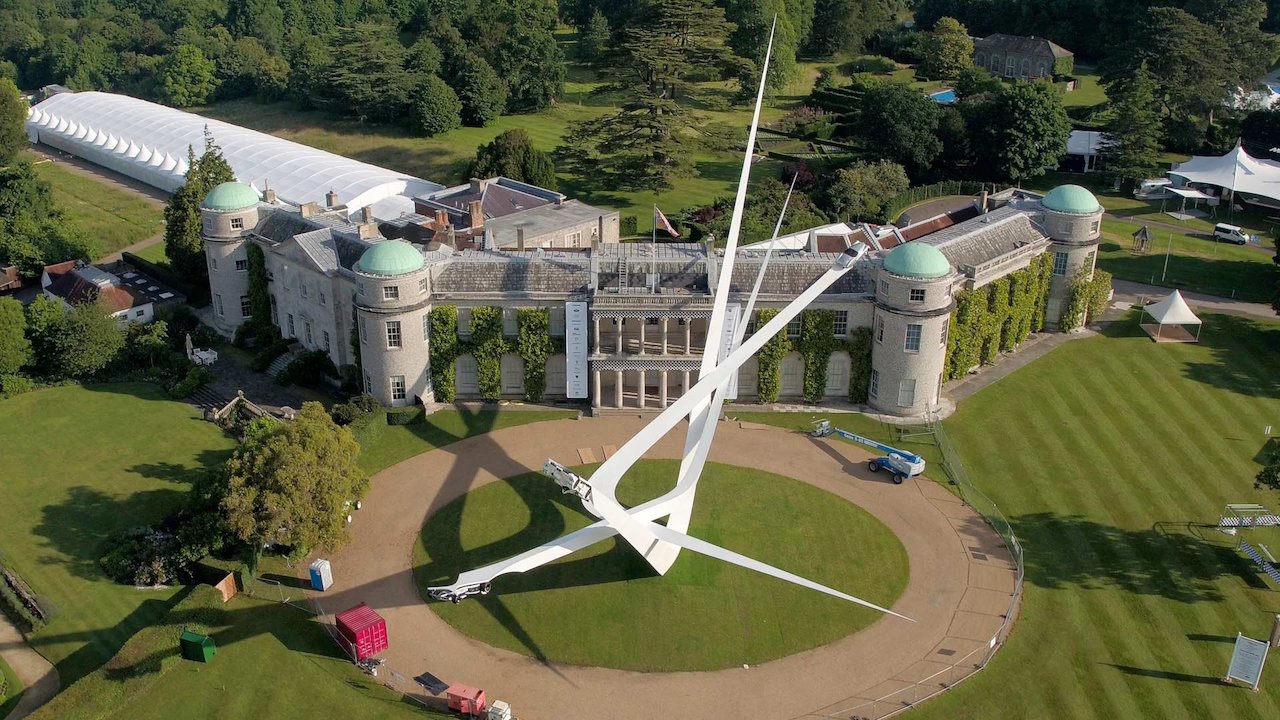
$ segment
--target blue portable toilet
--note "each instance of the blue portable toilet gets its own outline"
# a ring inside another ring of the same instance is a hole
[[[310,565],[310,579],[312,588],[319,591],[326,591],[333,583],[330,561],[323,559],[318,559]]]

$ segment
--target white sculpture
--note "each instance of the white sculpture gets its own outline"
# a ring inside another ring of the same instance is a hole
[[[907,620],[898,613],[686,534],[697,487],[716,429],[718,414],[735,372],[816,298],[851,269],[869,248],[857,242],[820,278],[744,342],[745,322],[738,323],[728,341],[724,342],[728,298],[772,44],[772,31],[759,87],[713,307],[698,382],[619,449],[587,480],[551,459],[542,468],[567,493],[578,495],[586,511],[600,520],[591,525],[509,559],[461,574],[454,584],[428,588],[431,598],[456,602],[473,595],[489,593],[492,581],[501,575],[528,571],[619,534],[661,575],[673,565],[681,549],[691,550]],[[653,445],[687,416],[690,420],[676,487],[661,496],[629,510],[616,500],[616,488],[622,477]],[[750,318],[769,261],[766,254],[743,317]],[[783,222],[780,216],[775,237]],[[665,525],[655,521],[666,518]]]

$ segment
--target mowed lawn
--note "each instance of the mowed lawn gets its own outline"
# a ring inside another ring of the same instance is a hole
[[[479,641],[534,657],[573,664],[651,671],[709,670],[765,661],[822,645],[859,630],[880,618],[877,612],[705,556],[684,552],[666,575],[658,576],[628,547],[615,539],[597,544],[536,571],[501,578],[503,591],[458,604],[434,603],[431,608],[447,622]],[[861,508],[797,480],[746,468],[710,463],[705,470],[691,524],[690,534],[888,607],[904,590],[909,572],[906,551],[890,530]],[[578,501],[535,472],[478,488],[439,510],[426,524],[414,553],[416,579],[423,594],[428,586],[451,583],[459,572],[501,560],[591,523]],[[673,486],[680,461],[656,460],[639,462],[619,485],[619,500],[630,507],[661,495]]]
[[[224,606],[227,624],[211,633],[218,648],[213,661],[207,664],[183,661],[147,690],[131,698],[102,720],[170,720],[177,717],[193,720],[258,717],[264,720],[312,720],[331,717],[397,719],[448,717],[442,714],[424,712],[419,704],[400,697],[357,669],[345,656],[321,625],[293,606],[239,595]]]
[[[33,636],[32,646],[56,665],[66,685],[102,664],[135,632],[162,615],[173,601],[176,589],[141,590],[117,584],[104,576],[97,563],[105,537],[117,531],[154,522],[180,506],[196,472],[223,459],[233,443],[219,428],[200,419],[193,407],[169,400],[159,387],[147,384],[116,384],[84,387],[70,386],[37,391],[0,402],[0,467],[5,468],[0,487],[0,548],[6,560],[51,607],[55,615],[51,623]]]
[[[1280,353],[1280,324],[1209,314],[1200,345],[1156,345],[1141,335],[1132,319],[1112,325],[1107,336],[1071,342],[966,400],[945,425],[971,476],[1004,510],[1026,549],[1026,600],[1010,641],[985,672],[911,714],[921,718],[972,719],[1075,718],[1259,719],[1280,717],[1280,681],[1264,672],[1261,693],[1222,684],[1237,633],[1267,639],[1280,598],[1280,590],[1234,550],[1233,540],[1210,528],[1227,502],[1255,502],[1280,508],[1280,493],[1253,489],[1265,428],[1280,419],[1280,386],[1274,373]],[[1255,530],[1247,538],[1280,549],[1280,530]]]
[[[164,231],[163,208],[137,193],[118,188],[57,161],[45,161],[41,157],[35,166],[38,176],[51,184],[55,204],[78,230],[93,241],[97,256],[103,257],[130,245],[158,235]]]
[[[22,685],[10,667],[0,657],[0,718],[6,718],[15,706],[23,690]]]
[[[1207,235],[1189,235],[1158,226],[1149,227],[1154,237],[1143,254],[1132,252],[1132,234],[1142,227],[1139,223],[1122,222],[1108,218],[1103,221],[1103,241],[1099,248],[1098,265],[1118,278],[1133,281],[1234,298],[1254,302],[1270,302],[1275,293],[1277,274],[1272,251],[1212,241]]]
[[[392,425],[380,430],[372,441],[362,446],[358,462],[362,470],[371,475],[404,460],[470,436],[534,422],[574,417],[577,411],[565,410],[519,410],[501,411],[489,409],[475,410],[461,408],[440,410],[426,417],[425,422],[406,425]]]

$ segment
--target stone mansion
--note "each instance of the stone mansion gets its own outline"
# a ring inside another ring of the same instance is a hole
[[[431,310],[442,305],[456,306],[458,338],[467,340],[473,307],[502,309],[504,335],[515,341],[518,308],[548,308],[555,352],[546,363],[546,398],[588,400],[595,409],[659,409],[696,383],[722,253],[701,243],[620,243],[617,212],[598,210],[545,190],[497,177],[413,198],[418,212],[378,223],[368,211],[351,216],[334,195],[296,208],[239,183],[221,184],[206,197],[202,212],[215,326],[230,335],[250,315],[248,243],[264,250],[273,325],[308,349],[325,351],[338,367],[360,363],[364,390],[388,406],[433,401]],[[758,306],[780,308],[826,271],[839,255],[859,241],[871,249],[811,307],[833,311],[833,334],[842,339],[858,328],[870,328],[872,341],[868,404],[877,412],[902,416],[923,415],[940,402],[949,323],[958,290],[981,288],[1028,266],[1044,252],[1054,253],[1047,319],[1057,320],[1068,298],[1071,278],[1093,273],[1103,210],[1091,193],[1078,186],[1061,186],[1042,197],[1011,190],[975,201],[972,206],[903,226],[835,225],[800,234],[769,258]],[[735,263],[730,305],[744,303],[766,258],[758,246],[747,245]],[[832,352],[826,372],[826,396],[847,398],[853,365],[848,352]],[[795,399],[804,391],[804,357],[794,351],[781,361],[780,398]],[[455,361],[454,385],[458,399],[479,397],[476,358],[462,353]],[[501,358],[501,394],[515,399],[524,393],[524,367],[518,353]],[[736,390],[742,401],[755,402],[759,380],[755,359],[740,371]],[[787,332],[799,336],[798,321]]]

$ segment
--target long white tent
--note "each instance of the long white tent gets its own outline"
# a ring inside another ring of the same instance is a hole
[[[1194,156],[1189,161],[1174,165],[1169,174],[1181,177],[1192,183],[1212,185],[1228,189],[1236,193],[1243,193],[1280,201],[1280,163],[1253,158],[1238,144],[1233,150],[1221,157]]]
[[[390,219],[413,210],[412,198],[442,188],[436,183],[341,156],[253,130],[127,96],[100,92],[58,93],[30,108],[26,125],[29,141],[53,147],[170,193],[185,182],[189,146],[201,153],[206,126],[239,180],[261,192],[269,185],[281,200],[292,205],[324,201],[326,193],[333,190],[352,213],[369,205],[377,218]]]

